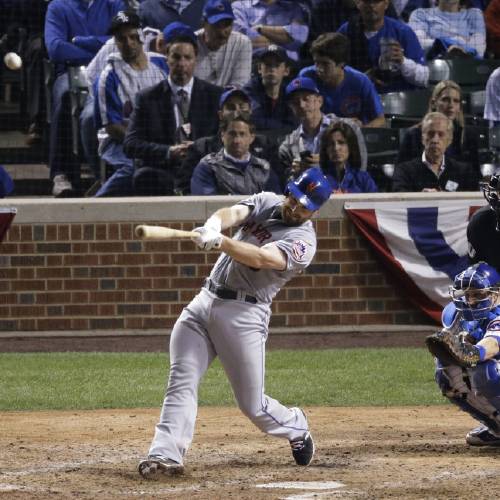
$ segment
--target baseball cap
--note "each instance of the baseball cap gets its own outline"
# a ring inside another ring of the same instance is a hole
[[[207,0],[204,6],[203,11],[203,16],[209,24],[214,24],[222,20],[228,20],[226,19],[234,20],[235,18],[231,4],[230,0]]]
[[[221,96],[219,102],[219,109],[221,109],[228,99],[233,96],[238,95],[242,97],[249,102],[251,102],[251,99],[249,95],[242,89],[235,87],[234,87],[225,91]]]
[[[164,28],[162,32],[165,43],[170,43],[177,38],[187,38],[191,40],[197,46],[197,38],[192,28],[188,25],[178,21],[176,21],[169,24]]]
[[[316,84],[312,79],[305,77],[297,77],[288,84],[285,90],[285,93],[287,97],[293,93],[297,91],[308,91],[317,94],[321,94]]]
[[[290,62],[290,58],[288,56],[287,51],[283,48],[275,44],[271,44],[266,47],[263,47],[254,51],[254,58],[261,60],[268,56],[272,56],[276,58],[282,62]]]
[[[139,16],[135,12],[130,10],[124,11],[119,11],[112,19],[108,32],[109,35],[114,35],[117,30],[122,26],[127,25],[136,28],[141,28],[141,22]]]

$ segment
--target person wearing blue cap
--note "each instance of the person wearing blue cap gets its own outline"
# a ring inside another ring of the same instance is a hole
[[[298,127],[285,137],[279,148],[279,159],[281,168],[287,178],[294,178],[306,169],[315,165],[319,165],[320,159],[320,142],[322,133],[332,122],[337,117],[333,114],[326,114],[322,113],[323,98],[314,80],[306,77],[298,77],[291,81],[286,88],[286,95],[290,106],[299,123]]]
[[[183,194],[191,194],[191,179],[195,168],[204,157],[210,154],[220,151],[223,146],[220,130],[217,134],[196,140],[188,149],[186,156],[176,177],[176,191]],[[251,115],[251,101],[249,96],[244,90],[236,88],[232,88],[225,91],[220,98],[218,115],[220,123],[228,119],[242,116],[248,119]],[[259,134],[255,134],[255,138],[251,144],[249,150],[251,154],[265,160],[270,163],[273,167],[279,165],[277,158],[277,148],[275,142],[268,139],[267,135]],[[283,174],[279,180],[280,187],[284,185],[285,178]]]
[[[198,39],[198,57],[195,75],[199,78],[220,86],[244,86],[249,80],[251,75],[252,55],[252,45],[250,39],[245,35],[233,30],[234,14],[229,0],[207,0],[203,10],[203,28],[196,32]]]
[[[143,25],[161,30],[166,26],[174,22],[181,22],[189,26],[194,30],[201,28],[201,18],[205,0],[142,0],[139,5],[137,11]]]
[[[183,311],[174,325],[170,338],[170,369],[168,385],[158,423],[146,458],[139,463],[138,472],[145,479],[179,475],[184,472],[184,461],[193,438],[197,413],[199,384],[212,362],[218,357],[226,373],[239,408],[261,432],[289,443],[294,463],[300,467],[306,467],[312,462],[315,450],[314,442],[307,417],[301,408],[285,406],[265,393],[265,352],[273,298],[290,279],[303,272],[313,260],[317,246],[316,233],[311,219],[330,198],[332,187],[319,168],[311,168],[287,185],[284,198],[273,193],[261,192],[217,211],[209,217],[203,226],[195,228],[192,240],[201,250],[220,252],[219,257],[200,291]],[[221,232],[234,227],[234,237],[226,236]],[[227,459],[219,457],[221,467]]]
[[[174,183],[176,172],[193,140],[216,133],[218,128],[218,112],[219,99],[223,89],[193,76],[196,63],[197,47],[196,36],[190,26],[177,22],[169,25],[163,31],[169,74],[167,80],[139,92],[123,144],[125,154],[135,160],[134,193],[140,195],[169,195],[174,193]]]
[[[293,130],[299,124],[291,113],[286,99],[285,92],[286,83],[290,74],[290,60],[285,49],[273,44],[255,51],[254,58],[257,63],[257,73],[245,87],[252,99],[252,117],[258,131],[271,131],[276,136],[287,134]]]

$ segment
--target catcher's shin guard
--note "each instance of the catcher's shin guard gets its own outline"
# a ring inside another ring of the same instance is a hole
[[[490,403],[488,399],[482,395],[475,394],[471,387],[468,370],[455,365],[443,367],[438,364],[435,375],[436,381],[442,392],[442,394],[463,411],[469,414],[495,432],[500,432],[500,413],[498,409]]]

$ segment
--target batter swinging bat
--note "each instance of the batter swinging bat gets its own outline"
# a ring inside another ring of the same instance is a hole
[[[192,231],[179,230],[167,227],[153,226],[144,225],[140,225],[135,227],[135,235],[139,238],[143,240],[166,240],[180,238],[188,238],[194,236],[199,235],[199,233]]]

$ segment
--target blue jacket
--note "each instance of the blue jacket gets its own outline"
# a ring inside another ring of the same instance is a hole
[[[125,4],[123,0],[94,0],[90,6],[83,0],[52,0],[48,7],[45,22],[45,44],[51,61],[58,63],[57,72],[63,72],[65,64],[78,65],[87,65],[109,37],[107,33],[113,17],[121,10],[125,10]]]
[[[367,193],[378,192],[377,186],[369,173],[365,171],[354,168],[352,168],[347,164],[345,168],[344,177],[340,180],[337,179],[336,173],[334,168],[330,169],[323,169],[323,171],[333,187],[333,192],[338,191],[345,193]]]

